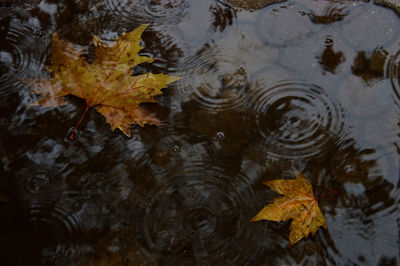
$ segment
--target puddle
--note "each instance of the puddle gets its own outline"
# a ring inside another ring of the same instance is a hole
[[[2,1],[0,8],[0,113],[0,163],[0,256],[4,265],[317,265],[394,265],[400,264],[399,227],[400,215],[397,206],[399,202],[400,24],[398,4],[394,1],[370,1],[324,0],[252,1],[218,0],[57,1]],[[31,105],[36,99],[23,79],[51,76],[44,67],[51,48],[51,34],[54,30],[64,39],[83,49],[88,61],[95,60],[92,39],[95,34],[108,41],[145,23],[150,25],[143,35],[144,55],[155,58],[155,62],[135,70],[182,76],[181,80],[170,85],[155,103],[142,105],[157,116],[165,126],[132,126],[132,139],[118,131],[112,132],[101,114],[89,110],[73,142],[67,138],[85,108],[84,101],[67,96],[68,105],[52,108]],[[311,183],[317,197],[337,188],[339,195],[324,198],[319,205],[327,221],[327,230],[319,229],[316,235],[287,248],[290,222],[249,222],[265,205],[273,201],[277,194],[263,185],[262,181],[293,178],[294,170],[302,172]]]

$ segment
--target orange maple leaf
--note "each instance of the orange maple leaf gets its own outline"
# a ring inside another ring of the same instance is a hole
[[[71,95],[81,98],[86,102],[86,108],[84,113],[71,134],[70,139],[74,136],[76,130],[89,108],[93,107],[105,117],[112,130],[119,129],[129,137],[131,136],[130,125],[135,124],[142,126],[146,124],[160,124],[159,120],[152,114],[139,106],[144,102],[155,102],[154,96],[164,93],[160,90],[170,83],[179,79],[179,77],[160,74],[146,73],[132,77],[132,67],[142,63],[151,63],[155,59],[137,55],[143,48],[140,44],[142,34],[149,25],[143,25],[128,33],[124,33],[112,43],[105,43],[94,35],[93,41],[96,47],[96,56],[93,63],[89,64],[83,56],[83,51],[70,43],[59,38],[55,32],[52,36],[52,50],[46,67],[52,74],[52,78],[48,80],[40,79],[26,82],[35,87],[34,91],[41,98],[35,103],[46,107],[65,105],[64,96]]]
[[[290,228],[289,241],[289,245],[292,246],[303,238],[307,238],[310,233],[314,236],[320,226],[327,229],[326,221],[318,205],[319,198],[316,198],[313,193],[312,186],[301,173],[296,171],[295,174],[296,178],[291,180],[275,180],[262,183],[284,196],[279,198],[278,198],[272,203],[264,207],[251,221],[267,220],[276,221],[285,221],[293,218]]]

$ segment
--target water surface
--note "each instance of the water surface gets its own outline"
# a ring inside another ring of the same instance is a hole
[[[400,20],[395,2],[331,0],[245,1],[188,0],[60,1],[39,1],[3,2],[0,6],[0,113],[0,175],[0,255],[3,265],[349,265],[395,265],[400,263],[399,230],[399,204],[400,92]],[[20,81],[27,78],[50,77],[44,68],[51,46],[51,34],[54,30],[64,39],[84,49],[88,61],[94,60],[93,34],[110,41],[125,31],[129,31],[145,23],[151,24],[143,35],[144,55],[154,57],[156,61],[143,70],[183,77],[165,89],[165,94],[157,97],[158,103],[142,105],[157,115],[165,126],[132,126],[132,139],[118,131],[112,132],[102,116],[94,110],[88,113],[75,139],[69,141],[68,134],[86,107],[82,100],[68,96],[68,105],[55,108],[32,106],[36,96]],[[315,237],[302,240],[292,248],[287,248],[290,222],[249,222],[263,207],[279,195],[262,185],[262,181],[293,178],[294,170],[301,171],[312,184],[317,196],[338,188],[340,195],[322,199],[320,207],[327,221],[328,230],[320,229]]]

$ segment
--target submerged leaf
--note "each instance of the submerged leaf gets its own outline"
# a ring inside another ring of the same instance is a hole
[[[112,130],[119,129],[127,136],[131,136],[130,127],[133,123],[142,126],[146,124],[160,124],[159,120],[151,113],[140,107],[141,102],[155,102],[154,96],[162,93],[161,89],[166,87],[170,83],[176,81],[179,77],[162,74],[145,73],[140,75],[132,76],[132,68],[142,63],[152,63],[154,59],[137,54],[144,48],[140,44],[142,34],[148,25],[143,25],[128,33],[124,33],[111,44],[101,41],[99,37],[94,36],[93,41],[96,47],[96,57],[92,64],[88,63],[83,55],[82,50],[77,48],[70,43],[59,38],[55,32],[52,36],[52,49],[47,67],[52,74],[52,80],[37,80],[29,83],[35,86],[34,92],[41,97],[36,103],[44,107],[64,105],[64,96],[71,95],[81,98],[86,102],[86,111],[93,106],[105,117]],[[82,117],[77,126],[82,121]]]
[[[296,178],[293,180],[275,180],[262,183],[279,193],[283,195],[283,197],[278,198],[272,203],[263,208],[251,221],[267,220],[276,221],[285,221],[293,218],[290,229],[289,242],[291,246],[303,238],[307,238],[310,233],[314,236],[320,226],[327,229],[326,221],[318,205],[318,199],[314,196],[311,184],[306,179],[300,172],[295,172]]]

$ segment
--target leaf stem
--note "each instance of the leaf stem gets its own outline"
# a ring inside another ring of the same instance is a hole
[[[334,194],[338,196],[340,192],[341,191],[334,189],[336,190],[329,191],[331,192],[326,193],[319,197],[316,197],[316,200],[319,201],[319,200],[324,198],[332,194]]]
[[[83,120],[83,119],[85,116],[87,112],[91,106],[88,104],[86,104],[86,108],[83,114],[78,122],[70,134],[68,138],[71,140],[73,140],[76,133],[76,131]]]

